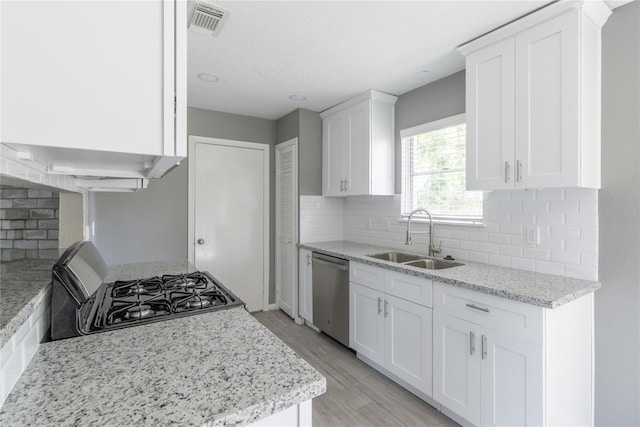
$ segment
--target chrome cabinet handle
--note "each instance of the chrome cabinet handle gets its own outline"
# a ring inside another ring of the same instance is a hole
[[[388,315],[388,302],[386,299],[384,302],[384,317],[386,318]]]
[[[522,179],[521,172],[522,166],[520,161],[518,160],[516,163],[516,173],[517,179],[516,177],[517,182],[520,182]]]
[[[467,303],[466,306],[470,308],[488,313],[490,313],[490,310],[487,308],[476,306],[475,304],[471,304]]]
[[[507,161],[505,161],[505,183],[508,183],[509,181],[509,162]]]
[[[341,180],[340,183],[340,190],[341,192],[345,191],[345,180]]]
[[[309,254],[306,255],[307,259],[307,265],[311,265],[311,255]]]
[[[348,191],[348,180],[345,179],[344,182],[344,191]]]
[[[381,307],[382,302],[382,298],[380,297],[378,297],[378,315],[381,314],[382,310],[382,305]]]
[[[202,245],[205,243],[204,239],[200,238],[198,239],[197,240],[197,244]]]
[[[481,346],[481,350],[482,356],[480,357],[484,360],[487,356],[487,337],[484,335],[482,335]]]
[[[473,355],[475,351],[475,333],[472,331],[470,331],[470,355]]]

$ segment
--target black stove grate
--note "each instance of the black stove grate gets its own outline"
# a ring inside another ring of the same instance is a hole
[[[90,313],[83,323],[87,326],[80,328],[83,333],[92,333],[166,319],[175,316],[180,316],[244,305],[242,301],[235,296],[212,276],[204,271],[186,274],[170,275],[127,281],[119,281],[103,284],[96,294],[96,297],[87,303],[93,304],[91,308],[83,307],[83,313]]]

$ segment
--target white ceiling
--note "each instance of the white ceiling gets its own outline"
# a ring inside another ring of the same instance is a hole
[[[213,1],[217,5],[232,11],[217,37],[199,35],[192,31],[188,31],[188,106],[270,119],[278,119],[298,108],[322,111],[369,89],[399,95],[463,69],[465,58],[455,50],[457,46],[547,4],[547,0],[503,1]],[[197,78],[198,73],[209,73],[219,77],[220,81],[210,84]],[[430,70],[429,78],[421,80],[413,78],[413,74],[422,70]],[[292,94],[306,95],[307,101],[296,102],[289,99]]]

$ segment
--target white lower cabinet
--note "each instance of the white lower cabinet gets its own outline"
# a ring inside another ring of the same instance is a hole
[[[409,385],[428,396],[432,396],[432,309],[397,297],[383,291],[354,282],[363,272],[368,272],[370,280],[362,280],[373,286],[380,286],[384,283],[385,287],[393,283],[393,277],[396,273],[365,265],[350,263],[350,345],[360,356],[384,369]],[[431,281],[427,279],[419,279],[428,289],[428,293],[431,294]]]
[[[312,324],[313,320],[313,315],[312,284],[312,251],[305,249],[299,249],[298,257],[299,261],[298,278],[298,288],[299,304],[298,302],[299,311],[298,315]]]
[[[540,399],[542,386],[541,363],[541,347],[516,338],[480,327],[470,322],[435,311],[434,319],[434,399],[463,418],[477,425],[501,425],[522,426],[542,424]]]
[[[436,282],[434,286],[433,343],[433,398],[456,416],[474,425],[494,426],[593,425],[593,295],[590,294],[555,309],[548,309],[475,292]]]

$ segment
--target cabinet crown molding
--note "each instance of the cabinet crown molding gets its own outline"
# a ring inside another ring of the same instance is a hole
[[[600,29],[607,20],[611,13],[609,6],[602,0],[582,0],[578,1],[570,0],[561,0],[541,8],[506,24],[461,45],[456,49],[462,54],[466,56],[473,52],[486,46],[515,35],[531,27],[568,11],[576,9],[581,10],[583,15],[587,17]]]
[[[378,91],[374,90],[370,90],[357,96],[337,105],[326,110],[320,113],[321,118],[325,118],[335,113],[336,112],[357,104],[362,101],[369,99],[376,100],[390,104],[394,106],[398,98],[398,97]]]

